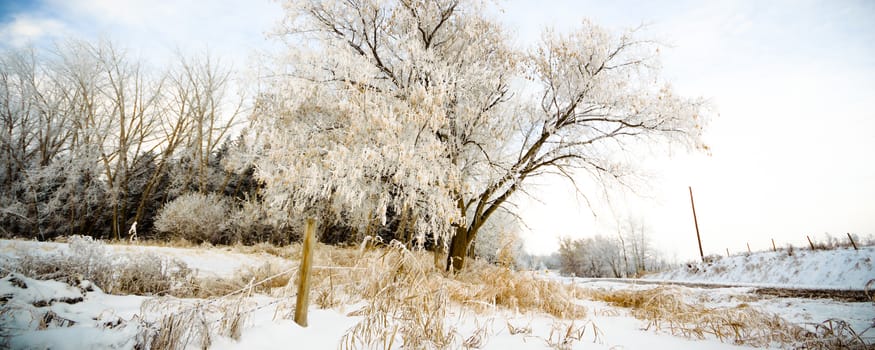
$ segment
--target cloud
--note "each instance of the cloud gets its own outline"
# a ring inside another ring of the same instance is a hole
[[[8,45],[12,47],[22,47],[34,42],[57,36],[65,31],[65,25],[61,21],[54,19],[23,14],[13,16],[12,20],[0,26],[0,42],[5,43],[0,45]]]
[[[263,47],[265,42],[263,33],[272,27],[281,17],[283,12],[278,2],[268,0],[250,1],[224,0],[207,1],[183,0],[48,0],[43,7],[49,9],[85,39],[109,39],[145,56],[156,63],[174,57],[176,51],[208,51],[241,63],[249,49]]]

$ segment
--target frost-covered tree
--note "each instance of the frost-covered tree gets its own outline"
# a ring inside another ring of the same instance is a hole
[[[231,71],[210,58],[191,59],[180,56],[175,68],[166,72],[150,69],[141,60],[133,59],[112,43],[71,40],[57,44],[53,50],[11,50],[0,53],[0,222],[3,234],[48,238],[60,234],[78,233],[102,236],[108,228],[111,237],[118,238],[137,221],[141,230],[147,229],[161,204],[181,194],[167,198],[174,182],[186,190],[205,191],[208,183],[211,191],[223,192],[222,186],[239,181],[219,163],[220,147],[230,131],[233,118],[243,110],[242,99],[232,98]]]
[[[560,261],[560,270],[563,274],[581,277],[626,277],[621,250],[621,246],[617,240],[599,235],[592,237],[573,240],[567,237],[560,239],[560,247],[559,251]]]
[[[702,101],[680,97],[658,79],[657,45],[637,39],[635,31],[614,34],[588,22],[569,34],[546,32],[537,48],[513,49],[502,26],[483,15],[486,4],[477,0],[365,0],[357,1],[305,0],[287,2],[279,36],[290,45],[257,105],[252,129],[262,144],[257,174],[267,185],[266,195],[272,204],[297,212],[315,212],[364,228],[375,221],[385,222],[389,208],[408,213],[418,235],[431,235],[448,244],[447,268],[462,269],[469,247],[485,224],[531,179],[551,172],[572,178],[584,173],[600,179],[619,179],[629,171],[610,155],[628,150],[637,139],[651,144],[667,140],[700,147]]]
[[[522,225],[520,218],[506,211],[503,210],[498,212],[484,225],[474,246],[474,252],[476,257],[484,259],[489,262],[511,267],[522,268],[528,267],[527,255],[524,249],[522,238],[520,236]]]
[[[619,233],[618,237],[622,243],[625,269],[629,275],[637,275],[646,271],[655,271],[665,267],[666,263],[657,250],[653,248],[653,244],[648,233],[648,225],[640,218],[630,217],[619,223]]]

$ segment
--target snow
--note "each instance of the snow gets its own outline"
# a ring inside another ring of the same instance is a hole
[[[0,308],[0,347],[39,349],[133,349],[138,341],[154,329],[164,315],[207,303],[205,300],[106,294],[98,289],[89,289],[87,280],[74,287],[57,281],[40,281],[17,274],[10,274],[0,280],[0,295],[5,301]],[[584,319],[558,319],[542,313],[521,313],[499,308],[479,313],[457,306],[450,306],[445,321],[455,337],[451,348],[463,348],[466,341],[480,349],[556,349],[566,340],[568,349],[753,349],[719,341],[712,337],[692,339],[672,335],[666,330],[655,330],[645,321],[633,317],[629,309],[613,306],[600,301],[582,299],[576,301],[590,310]],[[363,303],[342,305],[332,309],[319,309],[313,305],[309,311],[309,327],[301,327],[286,317],[294,299],[255,294],[244,299],[244,309],[252,311],[246,316],[239,339],[211,333],[210,349],[237,349],[338,348],[344,335],[361,320],[362,316],[351,316],[350,311],[363,307]],[[853,303],[824,299],[785,298],[755,295],[749,287],[717,288],[676,287],[686,301],[711,307],[749,307],[776,314],[787,320],[812,330],[817,324],[830,319],[842,319],[871,343],[875,331],[864,332],[875,319],[875,308],[872,303]],[[117,256],[146,252],[185,259],[187,263],[204,273],[220,275],[233,274],[233,269],[259,265],[282,259],[264,254],[247,254],[216,248],[183,248],[106,245]],[[10,241],[0,241],[3,262],[13,261],[23,249],[45,255],[59,254],[69,249],[65,244]],[[584,288],[607,291],[640,290],[660,287],[652,284],[630,284],[623,281],[571,279],[548,274],[540,277],[555,279],[564,283],[577,283]],[[866,260],[849,251],[835,251],[841,264],[826,264],[819,268],[845,266],[846,257]],[[213,325],[225,316],[205,307],[204,321]],[[802,263],[804,255],[800,254],[798,268],[810,268],[812,263]],[[827,286],[844,285],[835,279],[824,280]],[[509,326],[530,331],[513,334]],[[859,276],[860,272],[844,271],[843,276]],[[401,337],[397,337],[392,348],[401,348]],[[721,282],[732,282],[730,277],[722,276]],[[827,258],[819,257],[817,261],[826,262]],[[295,262],[280,261],[289,266]]]
[[[134,296],[115,296],[103,294],[98,288],[89,293],[81,288],[55,281],[41,281],[25,277],[18,274],[11,274],[0,280],[0,296],[5,302],[0,313],[0,323],[6,331],[0,331],[0,348],[4,345],[2,336],[9,336],[7,340],[9,348],[48,349],[75,349],[92,348],[97,349],[124,348],[133,348],[136,343],[136,337],[140,330],[139,325],[121,322],[118,320],[135,318],[144,297]],[[87,281],[82,283],[82,287],[89,287]]]
[[[50,304],[56,301],[81,299],[83,295],[81,291],[64,283],[53,281],[40,281],[25,277],[18,274],[12,274],[0,280],[0,296],[4,299],[11,299],[21,303],[34,304]]]
[[[862,247],[858,250],[850,249],[820,250],[796,250],[791,253],[785,250],[774,252],[764,252],[726,257],[721,257],[709,262],[692,263],[682,268],[666,272],[648,275],[643,278],[656,281],[678,281],[743,286],[773,287],[807,289],[829,289],[864,290],[867,283],[875,278],[875,247]]]

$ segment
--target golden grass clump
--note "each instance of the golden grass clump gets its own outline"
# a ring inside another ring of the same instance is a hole
[[[790,323],[776,315],[766,313],[750,308],[745,303],[735,307],[708,308],[704,306],[691,304],[684,301],[684,293],[679,287],[657,287],[653,289],[608,291],[592,290],[588,292],[591,298],[609,303],[615,306],[630,308],[633,316],[648,321],[648,329],[652,327],[658,330],[666,329],[673,335],[702,339],[708,336],[714,336],[720,341],[759,347],[776,343],[793,346],[802,346],[807,349],[832,349],[837,344],[851,344],[857,342],[840,331],[834,332],[812,332],[800,326]]]
[[[404,349],[420,349],[424,348],[439,349],[449,348],[456,338],[455,330],[449,327],[446,323],[449,299],[439,274],[434,271],[424,255],[410,251],[400,244],[392,244],[380,254],[369,254],[363,271],[358,272],[360,277],[358,295],[367,301],[366,305],[350,314],[356,316],[361,316],[362,320],[347,332],[341,340],[341,349],[376,348],[390,349],[398,341]]]
[[[586,317],[587,311],[585,307],[574,303],[574,293],[558,282],[535,278],[533,275],[514,271],[506,267],[492,265],[481,261],[472,261],[470,266],[457,275],[450,291],[452,300],[481,311],[487,306],[499,306],[518,312],[543,312],[559,318],[568,319],[578,319]]]
[[[468,310],[479,312],[502,308],[517,312],[541,312],[565,319],[578,319],[586,317],[586,308],[574,302],[574,293],[558,282],[537,279],[532,275],[513,271],[509,268],[475,261],[459,274],[451,275],[434,268],[430,254],[423,251],[412,251],[397,243],[391,243],[388,248],[371,250],[363,249],[356,254],[335,252],[332,261],[343,260],[349,268],[336,270],[337,274],[325,279],[331,283],[348,286],[344,292],[349,298],[363,300],[366,305],[350,314],[363,317],[361,321],[344,335],[341,347],[346,349],[357,348],[390,348],[400,342],[403,348],[444,348],[475,345],[485,339],[486,333],[462,339],[454,328],[446,324],[447,315]],[[322,292],[316,291],[317,299]]]

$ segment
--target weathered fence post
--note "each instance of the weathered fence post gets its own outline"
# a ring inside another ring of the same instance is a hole
[[[773,252],[776,252],[777,251],[775,242],[773,238],[771,240],[773,247]]]
[[[855,250],[858,250],[858,248],[852,237],[850,233],[847,233],[847,235],[851,243]]]
[[[307,219],[303,241],[302,251],[302,256],[300,264],[299,278],[294,321],[302,327],[307,327],[307,313],[309,305],[310,276],[312,261],[312,252],[315,240],[314,235],[314,229],[315,223],[314,219]]]
[[[815,248],[809,236],[806,236],[807,239],[810,245],[811,250],[814,250]]]
[[[730,254],[728,248],[726,248],[726,253],[727,257],[730,257]]]
[[[751,249],[749,245],[749,242],[746,242],[747,248],[749,254],[751,253]]]

